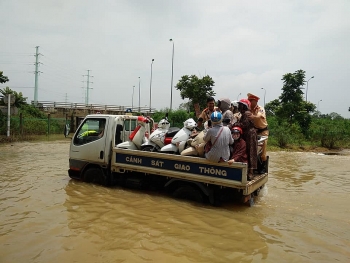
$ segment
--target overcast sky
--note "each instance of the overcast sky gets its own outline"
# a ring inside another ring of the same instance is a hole
[[[132,104],[132,92],[135,85],[134,106],[138,106],[139,78],[140,76],[141,106],[149,105],[151,62],[153,58],[152,107],[159,109],[170,106],[172,54],[173,43],[168,40],[174,39],[174,87],[182,75],[211,76],[215,82],[216,99],[227,96],[232,100],[246,97],[248,91],[262,97],[259,104],[264,105],[264,95],[266,89],[266,103],[279,97],[283,84],[281,80],[283,74],[301,69],[306,71],[306,80],[310,79],[308,87],[308,100],[319,106],[321,113],[336,112],[349,119],[350,28],[350,0],[241,1],[237,0],[188,0],[184,1],[144,0],[102,0],[98,1],[76,0],[0,0],[0,21],[1,27],[0,50],[0,69],[11,80],[0,87],[8,86],[27,97],[29,102],[34,99],[34,77],[35,47],[39,45],[40,70],[38,96],[38,101],[85,102],[84,92],[87,70],[93,75],[88,103],[127,106]],[[177,90],[173,88],[173,109],[183,102]]]

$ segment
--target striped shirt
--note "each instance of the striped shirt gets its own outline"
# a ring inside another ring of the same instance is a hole
[[[206,143],[210,140],[213,145],[214,143],[214,145],[209,152],[205,154],[205,156],[209,161],[214,162],[219,162],[221,157],[225,161],[229,160],[230,154],[229,144],[232,144],[233,142],[230,129],[228,127],[224,126],[220,123],[213,126],[212,128],[208,129],[208,131],[205,135],[203,139]],[[223,128],[222,132],[217,140],[216,139],[220,132],[221,128]]]

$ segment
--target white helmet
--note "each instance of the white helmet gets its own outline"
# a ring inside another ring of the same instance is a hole
[[[197,123],[191,118],[187,120],[184,122],[184,127],[185,127],[190,130],[191,130],[197,127]]]
[[[168,120],[167,119],[164,119],[160,120],[158,124],[158,128],[164,129],[168,129],[170,128],[170,124]]]
[[[232,101],[231,102],[231,106],[238,107],[238,101],[236,100]]]

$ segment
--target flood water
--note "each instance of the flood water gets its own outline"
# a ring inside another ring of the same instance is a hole
[[[69,140],[65,141],[28,142],[0,145],[0,262],[168,262],[350,262],[350,207],[349,203],[350,183],[350,156],[323,155],[312,153],[270,152],[270,170],[268,183],[257,199],[254,207],[235,204],[217,207],[176,200],[170,197],[115,187],[109,188],[88,184],[70,179],[67,175]]]

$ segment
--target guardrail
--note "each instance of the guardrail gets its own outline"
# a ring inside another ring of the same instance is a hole
[[[154,113],[156,109],[154,108],[145,107],[134,107],[128,106],[110,105],[92,104],[78,103],[62,102],[42,101],[38,101],[35,105],[34,101],[31,101],[31,104],[39,108],[46,109],[53,109],[51,108],[58,109],[67,109],[74,110],[72,109],[83,110],[104,111],[128,112],[133,112],[150,113]]]

